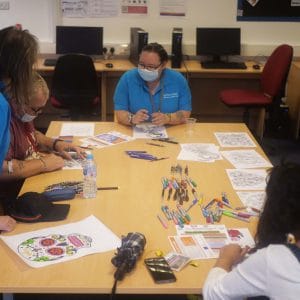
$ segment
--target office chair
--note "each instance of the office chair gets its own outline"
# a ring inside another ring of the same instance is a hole
[[[272,105],[276,105],[279,107],[281,99],[284,95],[287,78],[293,55],[293,48],[288,45],[284,44],[277,47],[272,53],[268,59],[263,69],[260,80],[260,90],[232,89],[224,90],[220,92],[220,100],[226,105],[230,107],[242,107],[245,109],[243,115],[243,121],[249,126],[249,110],[252,108],[260,108],[259,113],[257,127],[257,134],[260,139],[263,137],[266,108],[272,111]]]
[[[92,58],[86,55],[78,54],[66,54],[58,58],[55,68],[52,83],[50,101],[53,106],[57,108],[69,109],[69,112],[71,120],[77,120],[82,119],[81,116],[84,115],[86,120],[90,120],[92,116],[98,115],[100,121],[100,110],[99,85],[96,72]]]

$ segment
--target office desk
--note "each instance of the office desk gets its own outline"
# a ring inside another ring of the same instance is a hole
[[[234,121],[242,119],[242,110],[238,108],[234,110],[227,107],[219,101],[219,92],[225,88],[252,88],[257,89],[259,85],[259,78],[262,70],[255,70],[252,68],[253,62],[246,62],[248,68],[244,70],[220,69],[203,69],[198,60],[189,60],[183,62],[181,68],[176,70],[184,74],[189,81],[192,94],[193,114],[198,115],[201,120],[216,121],[223,121],[225,120]],[[102,105],[101,120],[103,121],[107,120],[108,115],[112,115],[114,110],[113,107],[113,96],[115,88],[120,77],[125,71],[132,69],[134,66],[128,59],[116,59],[114,60],[100,60],[95,62],[95,67],[99,77],[99,84],[101,87],[101,107]],[[36,68],[43,76],[47,77],[49,85],[51,85],[51,76],[55,67],[47,67],[43,65],[45,59],[39,58]],[[108,62],[113,63],[113,68],[108,68],[104,65]],[[168,65],[170,68],[170,61]]]
[[[299,86],[300,80],[300,63],[299,61],[291,63],[291,66],[287,82],[287,104],[289,108],[289,114],[291,125],[291,132],[292,136],[295,140],[299,138],[300,124],[300,84]]]
[[[92,151],[101,170],[97,182],[99,186],[118,186],[119,190],[99,191],[96,199],[74,199],[70,201],[71,207],[67,220],[53,223],[18,224],[14,232],[9,234],[15,234],[63,224],[80,220],[92,214],[98,218],[116,234],[120,237],[134,231],[143,233],[147,241],[144,253],[133,271],[125,276],[124,280],[118,283],[117,293],[150,294],[173,294],[200,293],[207,274],[214,263],[214,259],[197,261],[198,267],[188,266],[176,274],[177,278],[177,283],[155,285],[143,264],[143,258],[155,256],[155,251],[160,250],[167,254],[171,249],[167,236],[175,234],[174,224],[170,223],[169,228],[165,230],[156,217],[157,213],[162,214],[160,209],[162,204],[161,195],[162,186],[161,177],[171,177],[170,167],[179,163],[184,167],[188,164],[189,170],[189,175],[198,185],[197,190],[198,194],[204,193],[204,204],[215,197],[219,197],[222,191],[226,191],[231,204],[235,207],[241,204],[227,177],[225,169],[233,167],[225,160],[221,160],[214,163],[200,163],[175,160],[180,151],[180,145],[164,143],[165,147],[157,147],[146,144],[147,140],[140,139],[129,142]],[[71,261],[37,269],[30,268],[1,242],[0,251],[1,262],[0,283],[0,293],[110,293],[113,283],[113,276],[115,269],[111,262],[114,251],[87,256]],[[168,128],[169,137],[175,137],[180,143],[191,142],[217,143],[212,132],[219,131],[244,131],[250,134],[246,126],[242,124],[218,124],[196,123],[194,133],[190,138],[186,136],[186,125],[175,126]],[[26,180],[21,192],[32,191],[41,192],[46,185],[68,180],[82,180],[81,170],[62,170],[32,177]],[[168,155],[169,159],[153,162],[130,158],[123,152],[127,150],[145,150],[159,157]],[[115,130],[130,135],[132,129],[115,123],[102,122],[96,124],[95,134]],[[256,222],[245,223],[231,218],[223,217],[221,222],[228,227],[248,227],[253,235],[255,231]],[[205,223],[198,205],[189,210],[193,224]],[[61,122],[52,122],[48,132],[49,136],[59,135]],[[174,207],[174,201],[166,201],[170,206]],[[257,151],[263,152],[258,146]],[[190,204],[190,200],[184,207]]]

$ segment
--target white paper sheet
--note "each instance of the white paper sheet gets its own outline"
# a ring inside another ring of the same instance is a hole
[[[265,190],[266,184],[266,178],[267,174],[266,170],[262,169],[227,169],[226,171],[229,178],[234,189],[237,190]]]
[[[249,135],[245,132],[215,132],[214,134],[216,137],[220,146],[223,147],[256,147],[255,143],[252,140]]]
[[[253,238],[248,229],[249,228],[231,228],[227,230],[229,235],[230,243],[234,243],[239,245],[242,247],[248,246],[251,248],[253,248],[255,246],[255,242]]]
[[[259,191],[245,192],[237,191],[237,194],[242,202],[244,206],[251,208],[252,207],[261,211],[262,211],[264,204],[266,195],[265,191]]]
[[[62,126],[60,134],[60,136],[85,136],[85,137],[94,135],[94,131],[95,125],[94,123],[72,122],[73,123],[63,123]]]
[[[218,160],[222,159],[222,157],[219,152],[219,147],[213,144],[197,143],[190,143],[188,144],[180,144],[181,148],[181,150],[177,158],[179,160],[185,160],[203,162],[215,162],[213,161]]]
[[[144,123],[134,126],[133,130],[133,134],[134,138],[143,138],[147,139],[162,138],[168,138],[168,135],[165,126],[160,126],[154,125],[150,123]]]
[[[15,235],[0,237],[22,260],[30,266],[36,268],[42,267],[79,258],[86,255],[114,250],[121,245],[121,240],[97,218],[92,215],[80,221],[68,224]]]
[[[255,168],[265,168],[272,167],[272,164],[269,162],[258,153],[254,150],[234,150],[230,151],[221,151],[221,153],[234,167],[238,169]]]

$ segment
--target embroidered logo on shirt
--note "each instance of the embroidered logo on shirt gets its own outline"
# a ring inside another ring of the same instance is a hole
[[[167,94],[169,93],[165,94],[164,93],[164,98],[168,99],[169,98],[178,98],[178,93],[177,92],[175,93],[171,93]]]

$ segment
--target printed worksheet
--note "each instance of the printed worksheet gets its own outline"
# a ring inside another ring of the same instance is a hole
[[[251,149],[252,150],[237,150],[225,151],[221,151],[221,153],[234,167],[238,169],[257,168],[265,168],[272,167],[272,164],[269,162],[264,158],[257,152],[255,150]]]
[[[215,160],[219,160],[223,158],[219,152],[219,147],[213,144],[197,143],[189,143],[187,144],[180,144],[181,148],[181,150],[177,158],[179,160],[185,160],[203,162],[214,162]]]
[[[168,138],[168,135],[165,126],[159,126],[149,123],[141,123],[143,124],[139,124],[133,127],[133,134],[134,138],[143,138],[147,139],[164,138]]]
[[[265,190],[266,184],[266,180],[267,174],[266,170],[262,169],[226,169],[227,174],[234,189],[237,190]]]
[[[172,247],[175,252],[191,258],[192,259],[205,259],[214,258],[218,257],[218,254],[214,253],[205,240],[200,234],[196,234],[194,235],[184,235],[170,236],[168,237],[169,241],[170,242]]]
[[[181,236],[186,235],[200,235],[201,237],[214,254],[214,257],[217,257],[219,253],[220,248],[224,246],[229,243],[229,238],[227,230],[225,225],[220,224],[216,225],[215,224],[211,225],[212,224],[206,225],[195,224],[193,225],[184,225],[184,227],[176,226],[177,235]]]
[[[5,236],[1,235],[0,238],[27,264],[32,267],[37,268],[46,266],[79,258],[87,255],[114,250],[121,245],[120,239],[95,216],[92,215],[78,222],[70,223],[65,225],[57,226],[15,235]]]
[[[249,133],[243,132],[215,132],[214,134],[218,142],[221,147],[256,147],[255,143],[253,141],[248,134]]]

